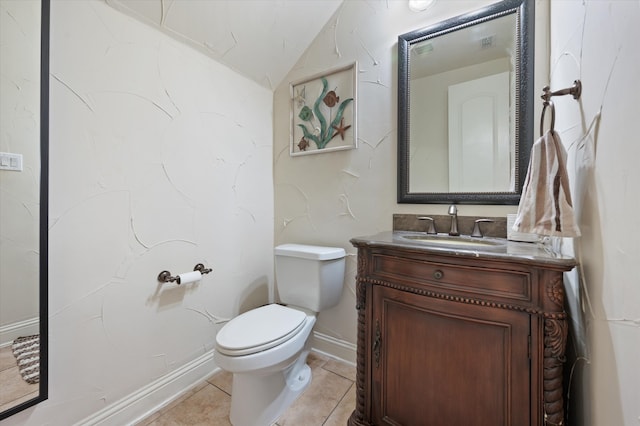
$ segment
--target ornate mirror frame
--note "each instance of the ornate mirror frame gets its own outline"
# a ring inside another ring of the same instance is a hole
[[[429,27],[398,36],[398,156],[397,170],[398,176],[397,203],[438,203],[497,204],[511,205],[519,203],[533,142],[533,130],[534,108],[533,104],[534,60],[534,0],[504,0],[477,11],[458,16],[438,23]],[[515,189],[509,192],[410,192],[409,158],[410,154],[410,66],[409,55],[411,45],[432,38],[469,27],[489,20],[507,15],[516,13],[517,31],[516,42],[515,103],[515,144],[516,148],[515,175]]]

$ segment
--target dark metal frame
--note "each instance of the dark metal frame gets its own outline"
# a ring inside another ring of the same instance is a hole
[[[0,413],[0,420],[6,418],[38,403],[48,399],[48,239],[49,161],[49,54],[50,48],[49,44],[50,24],[50,0],[41,0],[41,57],[40,80],[40,140],[41,160],[40,183],[40,206],[39,229],[40,244],[39,271],[39,306],[40,314],[39,321],[40,343],[40,371],[39,392],[38,396]]]
[[[533,142],[534,107],[533,103],[534,77],[534,0],[504,0],[474,12],[458,16],[441,22],[429,27],[398,36],[398,159],[397,170],[398,176],[397,203],[437,203],[498,204],[513,205],[519,203]],[[437,192],[410,192],[409,184],[410,102],[409,83],[410,79],[409,58],[409,49],[412,44],[471,26],[486,21],[507,15],[515,12],[517,18],[516,81],[516,149],[517,157],[515,175],[516,189],[512,192],[461,192],[457,193]]]

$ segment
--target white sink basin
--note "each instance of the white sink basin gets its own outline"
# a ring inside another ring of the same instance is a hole
[[[475,248],[480,249],[495,248],[503,246],[507,243],[499,240],[494,240],[479,238],[475,238],[463,236],[433,235],[424,234],[426,235],[404,235],[400,238],[435,246],[456,248],[454,247],[466,248]]]

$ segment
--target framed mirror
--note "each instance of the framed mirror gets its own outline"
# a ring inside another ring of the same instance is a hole
[[[477,11],[446,20],[429,27],[400,35],[398,41],[398,203],[413,203],[518,204],[528,165],[533,136],[534,0],[505,0]]]
[[[47,399],[48,393],[48,206],[48,147],[49,43],[49,0],[0,0],[0,118],[0,420],[5,418]]]

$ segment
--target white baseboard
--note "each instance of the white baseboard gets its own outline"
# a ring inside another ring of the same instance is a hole
[[[39,334],[39,317],[26,320],[0,327],[0,347],[6,346],[12,343],[17,337]]]
[[[357,356],[357,346],[349,342],[321,333],[314,331],[312,337],[312,350],[347,363],[354,365],[356,364]]]
[[[219,370],[213,359],[214,350],[212,350],[174,371],[160,378],[135,392],[86,418],[79,422],[74,426],[115,426],[130,425],[140,421],[166,406],[199,383]],[[315,331],[312,336],[312,350],[322,354],[342,361],[354,365],[356,361],[356,345]]]
[[[158,379],[135,392],[75,424],[79,426],[99,425],[104,426],[118,426],[135,424],[164,407],[218,370],[213,359],[214,350],[212,350],[172,372]]]

